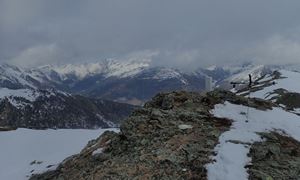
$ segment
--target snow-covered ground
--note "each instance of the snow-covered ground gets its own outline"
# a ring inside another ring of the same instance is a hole
[[[256,132],[265,132],[274,131],[283,132],[297,140],[300,141],[300,117],[292,113],[287,112],[280,108],[273,108],[273,110],[262,111],[253,108],[249,108],[249,121],[247,122],[247,117],[243,112],[247,112],[247,106],[235,105],[228,102],[224,104],[217,104],[212,112],[216,117],[228,118],[233,120],[233,124],[230,130],[222,134],[219,139],[219,143],[215,148],[217,155],[213,158],[216,162],[207,165],[208,175],[208,180],[243,180],[248,178],[247,170],[243,167],[251,161],[247,156],[250,149],[250,144],[257,141],[262,141],[261,137]],[[241,143],[237,143],[235,142],[243,142]]]
[[[33,173],[42,172],[54,168],[67,157],[79,153],[88,142],[88,141],[96,138],[106,130],[118,131],[118,129],[109,129],[87,130],[72,130],[68,129],[56,130],[40,130],[18,129],[14,131],[0,132],[0,180],[24,180],[29,178],[27,177]]]
[[[281,88],[285,89],[290,92],[296,92],[300,93],[300,82],[299,84],[300,78],[300,73],[291,71],[281,70],[280,69],[281,76],[286,78],[279,79],[274,81],[275,83],[275,85],[270,86],[263,89],[264,90],[257,91],[251,94],[252,97],[256,97],[264,99],[268,99],[272,97],[268,95],[271,93],[275,90]]]
[[[264,75],[267,68],[263,65],[258,65],[254,66],[250,66],[242,70],[241,72],[234,75],[227,79],[228,82],[243,82],[248,81],[248,75],[251,74],[253,79],[253,80],[257,79],[263,75]]]
[[[230,130],[222,134],[219,139],[219,143],[215,148],[216,155],[212,159],[216,161],[207,165],[208,175],[208,180],[243,180],[248,179],[247,168],[246,170],[245,165],[250,164],[251,160],[247,155],[253,143],[264,140],[256,133],[261,132],[266,132],[275,131],[289,136],[299,141],[300,141],[300,116],[293,113],[299,113],[300,109],[296,109],[292,112],[289,112],[280,107],[265,111],[258,110],[254,108],[249,108],[249,112],[248,119],[246,114],[248,106],[236,105],[226,102],[223,104],[218,104],[211,112],[215,117],[226,118],[233,120],[233,123]],[[282,88],[290,92],[295,92],[300,93],[300,73],[284,70],[280,70],[281,76],[285,78],[275,80],[275,84],[264,88],[251,94],[251,97],[255,97],[265,99],[270,99],[274,90]],[[266,80],[270,80],[270,77],[266,76]]]

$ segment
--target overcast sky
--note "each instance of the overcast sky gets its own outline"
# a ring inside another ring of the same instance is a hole
[[[109,58],[119,58],[137,55],[152,58],[155,64],[181,67],[187,69],[198,66],[206,66],[214,64],[223,64],[230,62],[254,61],[260,63],[291,63],[300,62],[300,0],[294,0],[150,0],[0,0],[0,61],[12,63],[23,66],[32,66],[55,63],[83,62]]]

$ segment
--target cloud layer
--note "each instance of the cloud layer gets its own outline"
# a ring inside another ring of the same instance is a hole
[[[229,62],[239,62],[252,60],[259,63],[280,63],[284,62],[295,63],[300,62],[300,28],[300,1],[294,0],[287,1],[275,0],[254,0],[250,1],[230,0],[223,1],[211,0],[150,0],[71,0],[0,0],[0,60],[24,66],[34,66],[43,64],[77,62],[108,58],[121,57],[134,54],[153,54],[153,60],[155,65],[165,65],[178,67],[186,69],[192,69],[199,66],[207,66],[213,64],[225,64]]]

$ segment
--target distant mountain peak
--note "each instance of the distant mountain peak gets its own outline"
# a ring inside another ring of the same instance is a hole
[[[86,63],[80,63],[60,65],[50,65],[42,66],[37,68],[33,68],[36,70],[40,70],[44,72],[52,70],[53,71],[60,75],[61,78],[64,79],[71,75],[79,79],[83,79],[90,76],[99,74],[103,74],[106,77],[123,77],[121,78],[133,76],[139,73],[143,70],[149,67],[151,61],[147,59],[138,61],[134,59],[124,60],[107,59],[101,61]]]

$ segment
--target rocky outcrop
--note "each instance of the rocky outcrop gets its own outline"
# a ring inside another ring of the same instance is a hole
[[[300,94],[295,92],[290,92],[282,88],[274,91],[271,95],[273,95],[274,96],[270,99],[276,102],[278,104],[284,105],[285,106],[287,110],[293,110],[299,108],[300,108]]]
[[[262,179],[272,180],[281,179],[285,180],[292,179],[299,179],[300,175],[300,143],[292,138],[287,136],[273,132],[271,133],[265,133],[259,134],[266,140],[262,142],[257,142],[253,144],[249,154],[252,160],[252,165],[250,165],[248,171],[249,175],[249,179],[253,180]]]
[[[55,171],[51,171],[41,175],[36,175],[32,176],[31,180],[52,179],[149,179],[206,179],[206,170],[205,165],[211,161],[210,156],[214,154],[213,149],[217,145],[219,136],[230,127],[231,121],[227,119],[220,119],[215,117],[210,114],[210,110],[218,103],[229,101],[236,104],[245,104],[262,109],[268,109],[272,108],[272,104],[258,99],[248,99],[241,96],[237,96],[230,92],[224,91],[214,91],[206,94],[182,92],[162,93],[156,96],[141,109],[136,110],[121,126],[121,133],[106,132],[96,140],[90,142],[81,153],[65,160]]]
[[[231,126],[231,121],[226,119],[219,119],[211,115],[209,111],[215,104],[222,100],[223,96],[230,98],[230,93],[219,92],[203,95],[198,93],[178,92],[159,94],[149,102],[145,104],[144,108],[136,110],[121,126],[120,133],[107,132],[97,139],[91,142],[83,149],[81,153],[65,160],[55,171],[51,171],[41,175],[36,175],[32,176],[31,180],[44,179],[131,179],[159,179],[163,178],[172,179],[206,179],[206,171],[205,164],[211,161],[209,156],[213,154],[213,150],[217,143],[221,133],[227,130]]]

